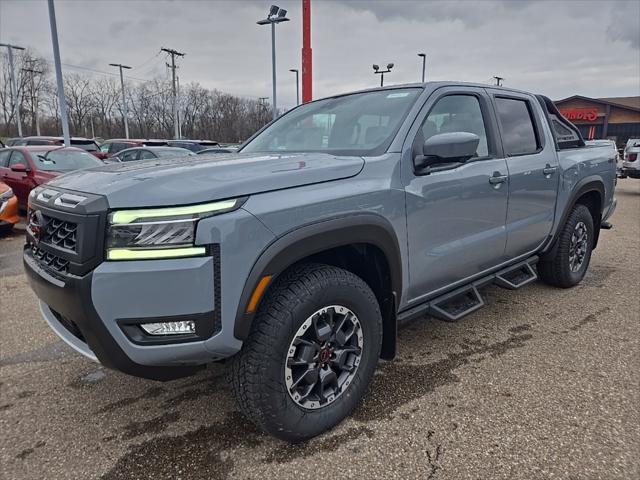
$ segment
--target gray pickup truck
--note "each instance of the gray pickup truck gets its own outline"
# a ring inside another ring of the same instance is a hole
[[[308,439],[336,425],[356,407],[369,385],[379,358],[392,359],[395,354],[397,325],[426,314],[453,322],[483,306],[481,287],[491,283],[513,290],[537,279],[565,289],[582,281],[600,234],[615,207],[616,166],[608,148],[586,148],[578,130],[563,118],[548,98],[510,89],[450,82],[441,82],[380,88],[327,98],[296,107],[255,134],[236,154],[159,159],[99,167],[64,175],[31,193],[24,265],[46,322],[72,348],[108,367],[141,377],[163,380],[189,375],[211,362],[227,359],[229,379],[241,410],[263,430],[290,442]]]

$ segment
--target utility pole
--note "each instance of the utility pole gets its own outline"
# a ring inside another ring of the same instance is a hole
[[[12,100],[12,112],[15,111],[16,115],[17,126],[18,136],[22,138],[22,127],[20,113],[20,106],[18,100],[18,93],[14,69],[13,50],[25,50],[25,48],[14,45],[8,44],[0,43],[0,46],[7,47],[8,53],[8,57],[10,69],[10,88]]]
[[[180,113],[180,89],[179,76],[176,76],[177,91],[178,103],[177,113],[178,127],[178,138],[182,138],[182,125]]]
[[[123,111],[123,115],[125,131],[125,135],[126,139],[129,139],[128,116],[127,104],[126,100],[124,83],[123,76],[123,69],[131,69],[132,67],[120,64],[112,63],[108,65],[119,68],[120,77],[121,83],[122,101]]]
[[[161,50],[171,55],[171,65],[168,64],[166,65],[172,69],[172,80],[173,102],[174,128],[174,138],[179,140],[179,124],[177,104],[177,96],[176,73],[175,56],[183,57],[186,55],[173,49],[162,47]]]
[[[493,77],[496,81],[496,86],[500,86],[503,84],[501,83],[504,79],[504,77],[497,76],[493,76]]]
[[[57,93],[64,139],[64,146],[70,146],[70,135],[68,121],[66,101],[64,93],[63,79],[62,74],[58,38],[54,4],[53,0],[48,0],[48,5],[52,42],[57,84]]]
[[[34,76],[37,74],[43,74],[43,71],[37,70],[30,68],[24,68],[23,71],[29,73],[30,73],[31,97],[32,115],[35,121],[36,133],[37,137],[41,135],[40,131],[39,118],[39,107],[38,96],[35,87]]]

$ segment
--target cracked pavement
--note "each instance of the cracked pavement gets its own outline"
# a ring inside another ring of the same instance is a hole
[[[488,306],[452,324],[428,318],[408,324],[399,334],[399,356],[394,362],[381,362],[367,396],[352,416],[330,432],[304,444],[290,445],[261,434],[237,413],[224,379],[224,366],[216,365],[192,377],[162,384],[111,372],[71,351],[45,326],[21,268],[22,230],[0,240],[0,478],[13,479],[179,479],[316,478],[337,470],[342,478],[403,479],[640,479],[640,296],[640,180],[620,180],[617,189],[618,209],[613,218],[614,230],[603,231],[585,281],[574,289],[555,289],[536,282],[514,292],[491,287],[482,290]]]

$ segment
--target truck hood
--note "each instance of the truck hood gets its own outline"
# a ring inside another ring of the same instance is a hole
[[[48,183],[53,186],[76,191],[97,194],[106,196],[111,208],[151,207],[199,203],[241,196],[346,178],[357,175],[365,164],[361,157],[341,157],[320,153],[297,153],[290,154],[221,154],[148,160],[107,165],[75,172],[58,177]]]

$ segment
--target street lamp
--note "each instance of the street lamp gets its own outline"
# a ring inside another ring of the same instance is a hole
[[[291,69],[288,71],[295,73],[296,81],[296,105],[299,105],[299,70],[297,69]]]
[[[418,57],[422,57],[422,83],[426,82],[425,81],[426,60],[426,54],[424,53],[418,53]]]
[[[287,11],[275,5],[271,5],[267,18],[266,18],[257,22],[258,25],[271,25],[272,53],[272,95],[273,101],[272,105],[273,111],[273,119],[277,119],[277,108],[276,85],[276,64],[275,41],[275,27],[277,23],[285,22],[290,20],[286,16]]]
[[[115,67],[119,68],[121,84],[122,101],[123,109],[123,115],[125,131],[125,135],[126,139],[129,139],[128,116],[127,106],[125,94],[125,90],[123,76],[123,69],[131,69],[132,67],[120,64],[110,63],[109,66]]]
[[[20,104],[18,100],[18,90],[16,84],[16,79],[14,69],[13,50],[25,50],[24,47],[8,44],[0,43],[0,47],[6,47],[8,51],[9,68],[10,78],[10,91],[12,99],[12,111],[15,110],[16,116],[18,136],[22,138],[22,127],[20,113]]]
[[[374,74],[381,74],[381,80],[380,84],[381,88],[383,86],[384,76],[385,73],[389,73],[394,66],[394,64],[392,63],[388,63],[386,68],[388,69],[384,70],[380,70],[380,67],[376,64],[373,65]]]

